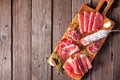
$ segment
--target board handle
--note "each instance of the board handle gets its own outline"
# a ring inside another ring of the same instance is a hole
[[[112,4],[113,4],[114,0],[100,0],[100,1],[97,6],[96,9],[96,11],[99,11],[105,2],[107,2],[107,4],[104,9],[102,13],[104,16],[105,16]]]

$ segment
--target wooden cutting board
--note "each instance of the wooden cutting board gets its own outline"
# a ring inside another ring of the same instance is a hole
[[[85,11],[90,12],[94,12],[99,11],[105,2],[107,3],[107,4],[102,13],[101,13],[104,19],[104,24],[108,22],[111,22],[112,23],[110,27],[108,28],[106,28],[102,27],[101,30],[110,30],[114,27],[115,23],[115,22],[106,17],[106,14],[114,1],[115,0],[100,0],[100,1],[97,6],[96,9],[93,9],[85,4],[84,3],[78,11],[78,13],[83,13]],[[72,29],[75,29],[78,22],[78,14],[76,14],[76,15],[69,26],[61,39],[66,38],[64,37],[68,37],[68,36],[67,32]],[[48,61],[49,64],[51,64],[51,59],[53,63],[54,62],[55,62],[53,59],[53,55],[56,50],[56,47],[53,52]],[[100,39],[99,42],[101,43],[101,47],[102,46],[106,39],[107,38],[102,38],[104,39]],[[98,52],[91,57],[90,58],[91,62],[92,62]],[[75,78],[75,80],[79,80],[83,77],[81,76],[79,76]],[[81,34],[82,37],[89,35],[89,33],[84,33],[86,34]],[[78,40],[77,44],[80,46],[82,46],[82,45]],[[60,61],[62,62],[62,64],[67,60],[65,59]],[[53,66],[57,69],[58,67],[58,65]],[[65,71],[62,72],[67,73]]]

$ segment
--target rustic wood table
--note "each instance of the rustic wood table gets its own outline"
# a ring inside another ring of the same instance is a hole
[[[75,15],[82,4],[85,3],[94,8],[95,8],[99,1],[100,0],[0,0],[0,80],[71,80],[70,78],[54,69],[48,64],[47,65],[47,60],[54,48],[59,39],[60,39],[70,23],[72,19]],[[120,71],[120,33],[111,33],[108,37],[104,45],[93,62],[93,69],[89,71],[89,72],[86,77],[85,75],[85,80],[120,80],[120,75],[119,77]],[[120,0],[115,0],[115,2],[107,14],[107,18],[108,17],[116,22],[114,29],[120,29]]]

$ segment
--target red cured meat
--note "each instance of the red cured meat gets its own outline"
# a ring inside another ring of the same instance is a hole
[[[89,69],[93,68],[92,67],[91,63],[87,56],[84,54],[78,54],[73,58],[75,59],[70,58],[63,64],[63,68],[69,76],[73,78],[77,76],[81,76],[79,75],[83,76],[88,70]]]
[[[92,68],[92,65],[90,61],[86,55],[85,58],[84,56],[87,66],[87,68],[90,69]]]
[[[67,61],[63,64],[63,68],[66,72],[67,74],[68,75],[73,78],[77,76],[78,75],[74,74],[74,70],[70,63]]]
[[[80,38],[80,34],[75,30],[69,30],[69,36],[75,41],[79,40]]]
[[[96,12],[96,13],[93,24],[92,31],[96,31],[100,29],[102,27],[103,23],[103,19],[102,15],[98,12]]]
[[[71,39],[67,38],[65,38],[60,41],[59,42],[57,46],[57,53],[59,56],[59,57],[63,59],[69,56],[69,55],[73,55],[72,54],[77,52],[80,51],[79,47],[75,44],[74,43]]]
[[[88,32],[91,32],[92,31],[93,21],[94,23],[95,12],[91,12],[90,15],[88,28]]]
[[[80,14],[78,14],[78,19],[80,31],[81,35],[82,34],[84,33],[84,15]]]
[[[95,42],[90,45],[88,46],[87,47],[88,52],[92,54],[97,52],[98,51],[100,47],[100,43],[99,42]]]
[[[77,58],[74,58],[72,61],[71,67],[72,65],[74,69],[74,73],[80,75],[81,75],[81,72],[78,67],[78,63]]]
[[[87,32],[88,30],[89,19],[89,15],[90,16],[88,12],[84,11],[84,32]]]
[[[77,63],[79,64],[77,64],[80,71],[81,71],[81,75],[83,76],[85,72],[84,72],[83,68],[80,57],[78,54],[76,57],[77,59]]]
[[[85,58],[86,55],[85,54],[81,54],[80,57],[81,62],[83,66],[84,72],[87,72],[88,70],[87,64]]]
[[[79,41],[81,41],[82,45],[86,46],[87,45],[90,43],[83,38]]]

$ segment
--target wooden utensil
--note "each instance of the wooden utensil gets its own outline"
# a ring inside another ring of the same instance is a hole
[[[84,3],[78,11],[78,13],[83,13],[85,11],[90,12],[94,12],[99,11],[105,2],[107,3],[107,4],[104,9],[102,13],[101,13],[104,19],[104,23],[111,22],[111,26],[108,28],[106,28],[102,27],[101,30],[104,30],[102,29],[106,30],[110,30],[114,27],[115,23],[114,21],[113,23],[113,21],[106,17],[106,14],[111,6],[114,0],[100,0],[99,4],[97,5],[96,9],[93,9],[85,4]],[[73,26],[77,24],[75,23],[78,23],[78,16],[76,13],[76,15],[72,21],[72,23],[71,23],[66,31],[61,39],[62,39],[69,36],[68,35],[67,32],[71,29],[73,29],[77,26]],[[52,60],[53,56],[53,55],[56,50],[56,47],[53,52],[48,61],[49,64],[51,64],[51,59],[53,63],[53,65],[55,64],[53,58]],[[106,38],[102,38],[104,39],[100,39],[99,41],[101,44],[102,46],[104,42],[105,42]],[[95,57],[98,52],[95,54],[95,55],[90,58],[91,62],[92,62],[92,61]],[[81,76],[79,76],[75,78],[75,80],[79,80],[83,77]],[[89,33],[84,33],[86,34],[82,34],[82,38],[83,37],[87,35],[89,35]],[[58,68],[58,65],[56,65],[53,67]],[[65,60],[62,60],[62,62],[63,64]],[[81,43],[78,43],[78,45],[81,45]]]

